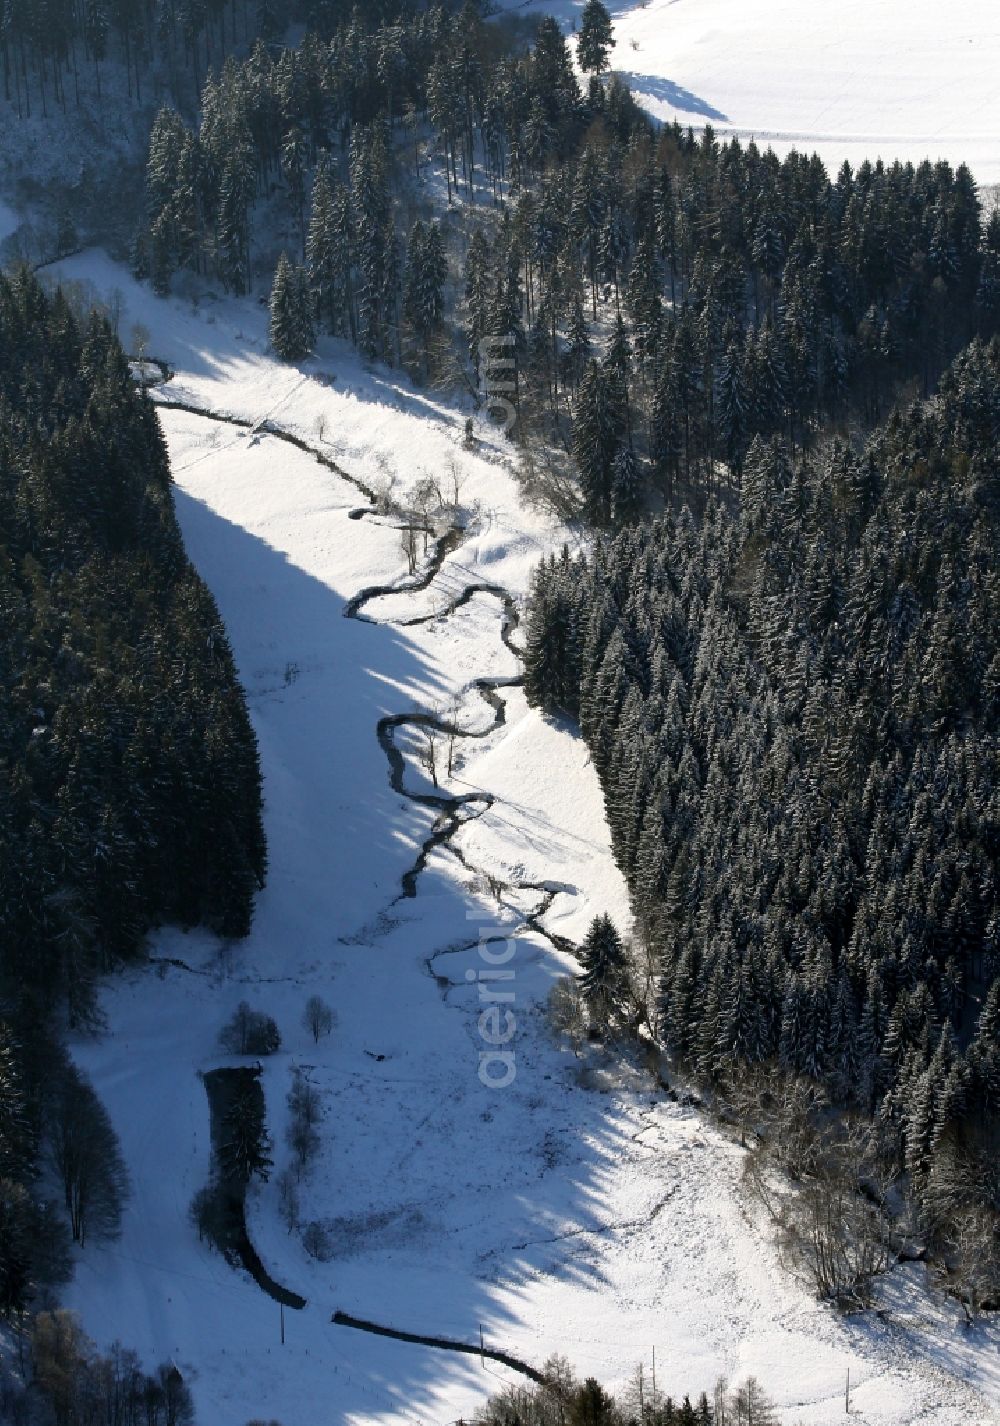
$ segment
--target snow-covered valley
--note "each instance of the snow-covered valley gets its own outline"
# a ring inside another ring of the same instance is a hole
[[[122,343],[163,363],[170,379],[155,389],[186,549],[220,606],[260,745],[270,866],[249,939],[227,944],[203,930],[165,929],[151,940],[149,964],[103,982],[101,1032],[71,1038],[71,1056],[91,1079],[119,1135],[131,1182],[120,1239],[74,1248],[75,1277],[61,1297],[99,1348],[135,1347],[146,1369],[171,1360],[192,1390],[199,1426],[331,1426],[388,1423],[457,1426],[518,1372],[493,1358],[379,1336],[333,1321],[337,1314],[542,1365],[554,1352],[623,1395],[638,1365],[674,1398],[757,1376],[786,1426],[830,1426],[846,1413],[867,1426],[981,1426],[1000,1421],[1000,1321],[988,1313],[971,1326],[918,1262],[885,1275],[876,1311],[839,1316],[797,1278],[743,1184],[744,1151],[685,1093],[672,1094],[637,1054],[554,1038],[544,1008],[552,984],[579,969],[572,949],[600,912],[629,929],[628,891],[612,856],[599,779],[576,729],[529,709],[521,686],[524,601],[538,560],[587,536],[523,501],[509,442],[468,403],[419,388],[331,338],[298,367],[274,357],[261,290],[270,244],[299,236],[266,211],[255,234],[254,297],[220,298],[221,284],[185,271],[166,300],[94,248],[50,268],[116,309]],[[817,151],[832,172],[845,160],[967,161],[981,187],[1000,182],[1000,28],[989,0],[971,0],[947,25],[926,0],[803,6],[787,0],[609,0],[617,39],[610,61],[652,116],[787,151]],[[260,1063],[275,1168],[247,1197],[247,1232],[268,1276],[306,1304],[286,1309],[199,1237],[190,1206],[213,1172],[206,1072],[240,1063],[219,1050],[219,1033],[241,1002],[276,1018],[283,1045]],[[296,1183],[298,1223],[289,1227],[279,1179],[294,1168],[286,1098],[298,1073],[320,1094],[319,1148]],[[7,116],[3,132],[30,169],[43,149],[55,174],[81,165]],[[498,0],[498,7],[578,26],[583,0]],[[407,541],[405,512],[428,479],[438,483],[443,508]],[[0,199],[0,245],[32,218],[16,185]],[[311,995],[335,1008],[334,1031],[314,1042],[302,1019]],[[430,151],[413,208],[449,191]]]
[[[502,638],[504,603],[490,592],[459,600],[473,583],[506,590],[519,608],[538,557],[577,536],[521,505],[503,440],[483,424],[473,453],[462,448],[465,411],[419,392],[332,342],[299,372],[267,356],[264,314],[252,304],[159,301],[96,252],[70,260],[64,273],[125,294],[124,330],[139,320],[175,376],[156,399],[237,418],[256,430],[174,408],[162,411],[187,549],[218,600],[247,690],[262,756],[271,867],[250,940],[227,948],[203,933],[159,935],[150,969],[114,980],[104,996],[108,1033],[72,1045],[111,1113],[134,1183],[120,1242],[85,1249],[67,1299],[100,1346],[121,1338],[151,1363],[171,1357],[191,1384],[200,1421],[236,1426],[258,1416],[283,1422],[455,1421],[513,1375],[497,1363],[368,1335],[330,1322],[337,1311],[410,1332],[502,1348],[538,1367],[554,1351],[611,1386],[623,1385],[641,1360],[677,1396],[756,1373],[791,1426],[839,1419],[850,1369],[852,1415],[872,1426],[1000,1420],[998,1338],[992,1325],[965,1331],[910,1268],[890,1281],[884,1315],[838,1319],[787,1273],[740,1191],[741,1151],[694,1110],[667,1099],[649,1075],[591,1051],[583,1060],[551,1040],[540,1007],[554,978],[574,968],[560,938],[578,939],[598,911],[627,924],[625,886],[611,858],[597,778],[573,730],[544,722],[512,683],[485,701],[474,681],[517,679],[517,630]],[[208,1101],[199,1074],[224,1063],[216,1036],[240,1000],[276,1016],[285,1043],[263,1068],[276,1171],[286,1166],[285,1100],[296,1065],[322,1094],[321,1149],[301,1182],[301,1224],[320,1223],[325,1251],[312,1257],[282,1220],[275,1181],[252,1193],[248,1229],[270,1275],[307,1301],[281,1324],[278,1305],[198,1239],[187,1210],[210,1173]],[[408,576],[397,519],[374,514],[355,484],[259,426],[266,418],[369,487],[388,484],[400,501],[423,476],[459,477],[462,535],[428,583]],[[467,798],[458,832],[422,859],[440,812],[394,790],[379,720],[421,709],[461,724],[454,775],[435,793],[412,732],[396,730],[406,794]],[[493,1088],[480,1021],[482,984],[498,965],[512,972],[513,1082]],[[340,1025],[315,1046],[300,1021],[310,994],[336,1007]],[[347,617],[359,592],[395,585]]]

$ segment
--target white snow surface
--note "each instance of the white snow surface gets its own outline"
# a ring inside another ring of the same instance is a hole
[[[1000,12],[994,0],[965,0],[961,5],[945,8],[931,0],[671,0],[606,0],[614,18],[616,44],[611,61],[653,116],[701,129],[709,121],[720,136],[736,135],[785,154],[791,149],[818,153],[833,172],[846,160],[855,167],[865,159],[966,162],[981,185],[1000,182]],[[568,26],[578,27],[584,0],[501,1],[507,10],[556,13]]]
[[[499,1364],[363,1334],[330,1322],[336,1309],[411,1331],[501,1346],[539,1366],[554,1351],[616,1388],[655,1350],[658,1385],[678,1396],[755,1372],[779,1404],[782,1423],[818,1426],[841,1419],[850,1368],[853,1419],[875,1426],[954,1426],[1000,1421],[999,1339],[994,1323],[966,1331],[911,1267],[888,1283],[885,1315],[838,1319],[789,1274],[740,1193],[741,1150],[695,1111],[665,1099],[646,1074],[592,1050],[581,1060],[549,1038],[539,1006],[553,980],[575,965],[523,922],[551,896],[546,927],[576,939],[599,910],[627,928],[626,890],[612,861],[597,778],[578,737],[527,709],[520,689],[503,691],[507,721],[483,741],[461,740],[450,790],[493,794],[492,808],[476,803],[457,838],[465,863],[443,848],[430,855],[413,899],[395,900],[435,816],[393,792],[374,729],[384,714],[457,704],[463,728],[483,730],[494,716],[470,681],[515,676],[518,662],[500,640],[501,602],[479,594],[458,612],[408,628],[401,620],[444,609],[467,582],[487,580],[523,597],[534,563],[573,534],[520,507],[504,442],[482,426],[474,455],[460,445],[465,413],[330,344],[300,370],[277,364],[266,352],[263,312],[253,303],[190,304],[155,299],[99,253],[70,259],[63,271],[125,294],[124,332],[140,320],[151,332],[150,352],[177,368],[163,395],[292,430],[365,480],[392,480],[401,494],[422,475],[460,466],[468,533],[424,594],[394,594],[366,606],[367,622],[343,618],[345,601],[368,585],[407,581],[398,531],[389,519],[349,517],[365,503],[352,485],[275,437],[164,409],[184,539],[225,616],[261,746],[271,864],[250,940],[226,949],[204,932],[157,935],[150,968],[113,979],[103,995],[107,1033],[72,1045],[114,1118],[134,1183],[120,1242],[83,1250],[68,1298],[95,1340],[135,1345],[149,1366],[171,1357],[191,1384],[201,1426],[244,1426],[253,1416],[298,1426],[369,1422],[454,1423],[513,1375]],[[323,1095],[322,1149],[302,1179],[302,1220],[326,1226],[330,1260],[312,1259],[281,1221],[274,1181],[251,1192],[249,1231],[271,1275],[308,1299],[304,1311],[286,1310],[283,1347],[276,1303],[198,1240],[187,1206],[210,1172],[208,1103],[199,1074],[222,1063],[216,1034],[242,998],[277,1017],[284,1045],[262,1071],[277,1171],[287,1165],[285,1096],[297,1065]],[[514,1082],[499,1090],[480,1082],[479,974],[505,955],[516,1025]],[[335,1005],[340,1025],[315,1046],[300,1023],[310,993]],[[426,771],[410,756],[406,787],[430,790]]]

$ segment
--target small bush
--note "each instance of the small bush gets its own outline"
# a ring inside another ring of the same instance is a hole
[[[281,1038],[277,1025],[273,1017],[253,1010],[246,1001],[240,1003],[232,1018],[223,1028],[219,1036],[219,1042],[222,1049],[233,1055],[270,1055],[280,1050]]]
[[[277,1183],[279,1199],[279,1210],[290,1234],[299,1226],[299,1201],[298,1188],[295,1174],[289,1169],[285,1169],[278,1178]]]
[[[551,1033],[558,1039],[566,1038],[577,1054],[586,1031],[586,1017],[584,1001],[579,981],[570,975],[554,982],[547,998],[546,1010],[548,1023]]]
[[[333,1255],[333,1249],[328,1230],[322,1222],[314,1220],[308,1223],[303,1230],[302,1235],[303,1246],[308,1254],[319,1262],[325,1263],[330,1261]]]
[[[239,1234],[239,1220],[238,1207],[229,1191],[214,1179],[210,1184],[197,1191],[190,1204],[189,1217],[199,1236],[199,1241],[206,1241],[228,1259],[235,1249]]]

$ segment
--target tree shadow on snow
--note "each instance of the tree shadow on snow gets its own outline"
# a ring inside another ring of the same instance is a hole
[[[635,94],[648,95],[668,105],[682,113],[697,115],[707,120],[723,123],[729,123],[728,116],[708,102],[676,83],[663,77],[626,71],[618,71],[624,81]]]

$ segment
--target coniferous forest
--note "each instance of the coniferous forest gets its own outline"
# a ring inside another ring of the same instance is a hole
[[[531,42],[477,10],[399,5],[391,20],[357,12],[275,55],[262,44],[207,78],[196,125],[165,108],[154,123],[147,172],[147,210],[132,254],[136,271],[165,292],[178,271],[200,272],[239,294],[276,271],[275,230],[287,235],[272,294],[272,333],[278,354],[299,360],[324,330],[354,342],[365,356],[405,364],[416,377],[485,386],[483,347],[500,339],[510,343],[518,437],[529,457],[538,444],[560,454],[577,481],[576,505],[590,523],[606,526],[635,518],[650,500],[700,509],[740,474],[753,438],[779,436],[792,448],[807,448],[825,431],[871,430],[901,398],[929,395],[946,365],[973,336],[993,333],[1000,313],[1000,217],[984,225],[973,179],[965,167],[868,163],[830,178],[817,158],[773,153],[651,122],[617,78],[601,79],[608,48],[598,37],[586,50],[594,73],[585,92],[575,75],[569,44],[553,20],[541,20]]]
[[[1000,343],[971,345],[946,374],[935,402],[898,413],[858,451],[836,440],[808,456],[791,456],[781,440],[756,441],[748,454],[737,508],[712,504],[699,525],[688,512],[627,528],[585,556],[548,561],[537,572],[527,640],[528,697],[537,706],[578,719],[601,779],[616,859],[627,876],[641,935],[654,952],[660,977],[657,1032],[678,1063],[709,1084],[733,1070],[771,1065],[824,1088],[832,1102],[878,1117],[929,1223],[951,1225],[960,1212],[999,1207],[995,1170],[1000,1114],[1000,929],[997,879],[1000,663],[997,544],[1000,521]]]
[[[627,879],[636,926],[630,943],[603,914],[580,949],[579,993],[597,1022],[666,1050],[667,1066],[740,1120],[745,1139],[787,1130],[775,1101],[802,1110],[776,1156],[796,1182],[814,1181],[861,1143],[842,1224],[836,1251],[849,1255],[816,1286],[848,1307],[871,1302],[871,1281],[902,1247],[944,1264],[969,1312],[1000,1303],[1000,574],[1000,210],[987,217],[965,166],[869,162],[828,175],[819,159],[653,123],[609,70],[610,17],[592,2],[576,54],[556,21],[494,17],[488,3],[201,0],[16,0],[0,7],[4,97],[27,120],[41,105],[72,110],[85,66],[101,88],[117,64],[138,106],[154,80],[171,95],[152,125],[130,263],[159,296],[216,289],[269,303],[269,343],[281,361],[303,362],[330,336],[414,379],[489,404],[489,349],[510,355],[511,452],[526,498],[575,523],[585,552],[546,560],[536,572],[524,624],[526,693],[531,706],[579,725],[602,785],[614,856]],[[218,609],[183,553],[161,429],[113,330],[22,270],[0,280],[0,1119],[0,1314],[22,1319],[68,1276],[68,1241],[114,1236],[129,1182],[108,1117],[59,1044],[60,1028],[97,1025],[98,978],[139,958],[149,930],[167,922],[245,937],[266,867],[257,748]],[[504,1397],[482,1419],[614,1419],[592,1381]],[[152,1421],[191,1415],[167,1371],[149,1379],[123,1357],[135,1417],[145,1391]],[[41,1316],[40,1360],[85,1354],[68,1321]],[[661,1409],[661,1422],[713,1420],[708,1400]],[[654,992],[637,1012],[630,976],[641,957]]]
[[[4,680],[0,737],[4,783],[0,923],[3,987],[27,1017],[66,1007],[74,1019],[88,1018],[97,976],[139,953],[146,930],[165,921],[211,924],[222,936],[245,936],[265,865],[256,746],[219,611],[185,556],[173,509],[165,445],[152,404],[137,389],[120,346],[101,317],[81,331],[62,295],[46,296],[35,278],[24,273],[0,279],[0,513]]]
[[[70,1274],[69,1244],[116,1237],[129,1175],[107,1112],[59,1043],[62,1026],[94,1027],[98,977],[141,956],[146,932],[161,923],[207,924],[226,937],[245,936],[266,864],[256,743],[224,630],[212,598],[186,558],[173,507],[165,445],[153,406],[138,387],[108,322],[95,315],[82,329],[60,290],[50,295],[23,269],[0,282],[0,835],[0,1314],[21,1325]],[[145,1420],[184,1420],[186,1393],[164,1368],[156,1381],[142,1375],[132,1354],[98,1362],[72,1319],[41,1313],[32,1330],[38,1386],[58,1399],[69,1379],[78,1402],[113,1380]]]

